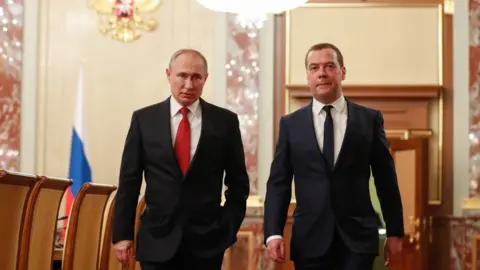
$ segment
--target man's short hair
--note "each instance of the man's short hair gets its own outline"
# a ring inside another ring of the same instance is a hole
[[[342,54],[338,47],[330,43],[318,43],[310,47],[305,56],[305,68],[307,68],[308,63],[308,57],[309,53],[313,51],[317,51],[330,48],[331,49],[332,49],[336,52],[337,56],[338,64],[339,62],[340,67],[344,67],[344,59]]]
[[[197,50],[193,49],[181,49],[179,50],[178,50],[172,55],[170,59],[168,68],[171,69],[173,64],[178,57],[183,54],[193,54],[201,58],[202,61],[205,67],[205,69],[208,73],[208,65],[207,61],[205,57],[202,53]]]

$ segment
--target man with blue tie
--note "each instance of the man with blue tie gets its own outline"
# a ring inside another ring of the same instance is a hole
[[[295,178],[296,208],[293,215],[294,220],[291,239],[291,258],[294,262],[296,270],[365,270],[373,268],[373,263],[379,249],[378,220],[370,199],[369,180],[372,172],[386,225],[387,237],[385,246],[386,264],[393,263],[401,251],[404,232],[402,205],[394,163],[385,134],[382,112],[353,103],[342,95],[342,82],[346,76],[343,55],[335,45],[328,43],[321,43],[310,47],[305,58],[306,77],[313,99],[309,105],[281,118],[279,125],[279,135],[268,181],[265,204],[264,231],[267,248],[271,259],[278,263],[285,262],[285,251],[283,233],[291,197],[292,178]]]
[[[136,260],[140,262],[142,270],[184,270],[199,269],[220,270],[225,250],[233,244],[246,212],[246,202],[249,192],[249,183],[237,114],[209,103],[200,98],[208,75],[208,66],[205,57],[198,51],[191,49],[181,49],[172,55],[166,74],[170,85],[171,97],[159,103],[138,110],[133,113],[123,152],[119,180],[119,186],[115,201],[112,239],[117,259],[125,265],[132,261],[135,218],[137,204],[143,175],[146,183],[145,197],[146,207],[142,215],[137,238]],[[221,207],[221,194],[224,183],[228,188],[225,194],[225,204]]]

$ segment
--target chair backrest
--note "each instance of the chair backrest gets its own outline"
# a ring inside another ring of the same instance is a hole
[[[65,179],[42,177],[35,187],[28,202],[24,222],[21,239],[21,245],[19,259],[19,265],[18,270],[27,270],[31,269],[40,270],[52,270],[53,254],[57,223],[58,214],[61,201],[67,188],[74,182],[69,179]]]
[[[33,191],[39,179],[36,175],[17,173],[4,170],[0,170],[0,215],[1,219],[0,226],[0,269],[16,269],[18,265],[19,253],[21,242],[20,236],[24,226],[24,219],[28,202]]]
[[[121,270],[122,266],[120,262],[116,259],[112,242],[112,235],[113,217],[116,194],[114,194],[107,204],[106,210],[104,215],[104,219],[102,233],[102,241],[100,253],[100,259],[99,270]]]
[[[257,269],[257,264],[261,258],[260,254],[264,252],[264,250],[258,247],[256,241],[256,235],[259,229],[258,227],[254,226],[247,226],[240,229],[237,234],[237,242],[225,251],[224,258],[222,269],[233,269],[252,270]]]
[[[116,186],[112,185],[107,185],[92,183],[83,184],[74,201],[71,209],[66,233],[62,265],[62,270],[93,269],[97,269],[99,262],[100,245],[101,244],[103,217],[107,202],[112,192],[116,190]]]
[[[140,263],[135,260],[137,236],[140,224],[140,218],[143,213],[146,206],[145,196],[143,196],[140,200],[137,206],[136,212],[135,225],[134,244],[134,261],[130,266],[128,270],[141,270]]]

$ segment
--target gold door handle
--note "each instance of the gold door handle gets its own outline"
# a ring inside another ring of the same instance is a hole
[[[412,227],[409,237],[409,243],[411,244],[415,244],[415,249],[418,250],[419,250],[420,247],[421,233],[420,234],[421,226],[422,225],[420,219],[418,218],[415,219],[412,215],[410,218],[409,216],[410,222],[410,227]]]

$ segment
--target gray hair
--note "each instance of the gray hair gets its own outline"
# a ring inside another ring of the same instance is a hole
[[[168,68],[171,69],[173,64],[178,57],[183,54],[192,54],[197,56],[200,57],[205,67],[205,69],[208,73],[208,63],[205,57],[202,53],[197,50],[193,49],[182,49],[178,50],[172,55],[170,59]]]

